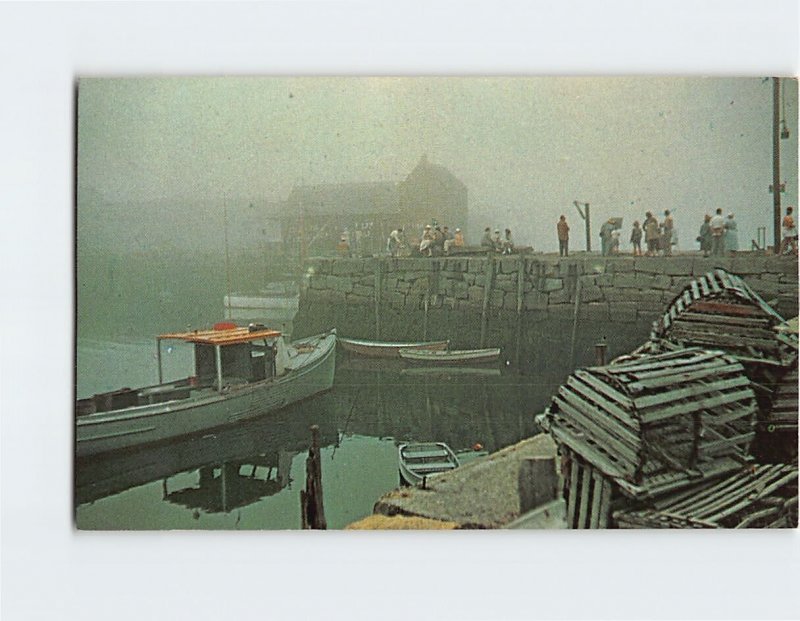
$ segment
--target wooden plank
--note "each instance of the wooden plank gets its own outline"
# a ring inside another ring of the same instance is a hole
[[[569,529],[575,528],[576,505],[577,495],[577,491],[579,476],[579,471],[580,464],[575,454],[570,454],[570,481],[569,494],[567,506],[567,521]]]
[[[586,432],[599,444],[607,448],[618,456],[623,458],[631,464],[630,471],[631,475],[635,472],[641,459],[637,446],[633,446],[626,444],[618,438],[613,435],[611,431],[593,422],[589,417],[585,416],[578,410],[572,407],[564,401],[560,401],[559,406],[563,412],[569,415],[574,424]]]
[[[590,373],[584,370],[578,370],[572,375],[590,386],[595,390],[612,399],[617,403],[624,408],[632,409],[633,401],[626,395],[616,390]]]
[[[701,276],[698,280],[704,297],[707,297],[711,295],[710,289],[707,281],[705,276]]]
[[[743,372],[741,365],[737,363],[728,364],[728,365],[708,367],[694,371],[684,371],[672,372],[640,381],[632,382],[627,387],[633,392],[638,392],[672,385],[678,382],[685,382],[696,381],[707,377],[723,375],[738,372]]]
[[[745,490],[737,490],[739,498],[745,497],[743,499],[725,508],[710,515],[705,512],[703,514],[707,520],[715,522],[725,518],[750,505],[754,504],[755,500],[766,496],[792,481],[797,479],[797,473],[793,472],[786,475],[764,488],[759,490],[755,489],[760,486],[763,482],[759,481],[747,486]],[[750,495],[753,490],[757,492],[755,496]]]
[[[747,399],[754,399],[754,395],[751,389],[748,389],[725,394],[717,397],[713,397],[685,403],[668,408],[654,410],[651,412],[641,414],[641,420],[643,424],[649,424],[672,417],[677,415],[690,413],[698,410],[714,408],[723,405],[728,404]]]
[[[678,313],[682,313],[685,309],[684,301],[682,295],[675,300],[673,304],[673,308],[676,309]]]
[[[695,311],[696,303],[692,308],[680,316],[683,321],[699,321],[704,322],[722,320],[731,325],[738,325],[748,327],[762,328],[772,330],[775,323],[764,315],[756,316],[730,315],[725,313],[701,312]]]
[[[605,455],[597,449],[586,443],[581,442],[570,434],[565,432],[557,427],[553,427],[550,434],[554,435],[557,441],[566,445],[574,452],[580,454],[603,473],[615,479],[625,479],[626,475]]]
[[[722,293],[722,289],[718,285],[712,272],[708,272],[705,276],[710,285],[714,295]]]
[[[595,471],[593,473],[593,482],[592,499],[591,512],[589,524],[589,529],[596,529],[600,528],[600,508],[604,485],[604,477],[599,472]]]
[[[752,482],[753,476],[750,471],[740,471],[739,473],[723,480],[713,487],[703,491],[696,496],[671,505],[666,505],[664,509],[676,513],[680,513],[688,515],[704,515],[707,509],[714,511],[723,506],[732,495]]]
[[[700,348],[685,348],[675,351],[646,357],[639,360],[609,366],[604,369],[604,372],[613,374],[638,372],[653,369],[663,369],[672,366],[676,366],[701,361],[710,358],[718,357],[720,353],[708,352]]]
[[[576,378],[570,377],[567,382],[567,386],[571,388],[582,396],[592,401],[615,418],[635,431],[638,431],[640,427],[639,422],[635,415],[632,411],[625,410],[618,405],[608,400],[602,395],[591,387],[583,383]]]
[[[682,297],[685,305],[685,309],[688,309],[691,305],[693,301],[693,299],[689,291],[690,290],[685,290]]]
[[[727,379],[704,383],[695,384],[682,388],[666,391],[658,394],[638,397],[632,402],[638,411],[648,410],[654,407],[684,399],[697,397],[715,392],[719,392],[733,388],[750,385],[750,379],[746,376],[742,375]]]
[[[628,443],[632,447],[638,447],[640,443],[640,435],[637,427],[629,426],[630,418],[623,420],[610,416],[596,402],[583,400],[580,395],[572,393],[567,387],[561,386],[558,394],[566,403],[561,402],[560,405],[580,410],[580,414],[591,419],[592,415],[597,418],[591,422],[600,426],[607,431],[613,429],[612,433],[618,437],[619,441]]]
[[[589,522],[590,522],[588,513],[589,503],[589,498],[591,494],[592,468],[588,465],[584,465],[582,475],[580,496],[581,496],[578,519],[578,528],[582,529],[589,528]]]
[[[613,489],[611,482],[602,477],[601,501],[599,509],[598,524],[598,528],[604,529],[608,527],[608,523]]]
[[[690,284],[692,293],[694,299],[699,299],[701,296],[698,284],[696,280],[692,280]]]

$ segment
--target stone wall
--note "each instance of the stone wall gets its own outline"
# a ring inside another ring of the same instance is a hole
[[[640,320],[652,321],[693,278],[716,268],[723,268],[744,278],[752,288],[787,318],[797,315],[798,271],[794,259],[743,255],[732,258],[705,258],[697,256],[604,258],[588,255],[562,259],[542,255],[489,258],[485,257],[462,257],[427,259],[310,259],[307,265],[306,286],[301,297],[301,308],[328,306],[364,307],[366,317],[374,317],[372,332],[386,332],[382,337],[390,339],[392,330],[381,330],[380,318],[391,310],[408,312],[425,311],[426,315],[437,309],[456,311],[466,318],[496,313],[511,316],[522,314],[533,318],[549,315],[571,318],[577,309],[579,317],[618,323],[631,323]]]

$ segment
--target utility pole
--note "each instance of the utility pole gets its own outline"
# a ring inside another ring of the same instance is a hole
[[[582,203],[576,200],[573,203],[577,209],[581,217],[585,222],[586,244],[586,251],[591,253],[591,239],[590,216],[590,207],[589,203]],[[585,212],[581,209],[581,205],[585,208]]]
[[[781,234],[780,226],[781,222],[780,149],[780,78],[774,76],[773,81],[773,182],[772,186],[773,200],[774,253],[776,255],[780,252]]]

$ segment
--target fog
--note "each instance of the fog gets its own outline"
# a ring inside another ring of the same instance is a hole
[[[513,228],[516,241],[544,251],[556,251],[555,222],[563,212],[571,223],[575,249],[583,249],[582,223],[572,201],[590,202],[594,232],[606,217],[623,216],[626,229],[648,209],[659,215],[667,208],[673,211],[682,249],[691,249],[703,215],[719,207],[737,215],[741,248],[748,248],[758,226],[767,226],[767,240],[772,240],[772,82],[757,78],[288,78],[81,78],[78,85],[78,245],[147,250],[171,243],[191,247],[219,244],[223,205],[234,222],[245,209],[271,214],[296,184],[403,180],[423,155],[454,173],[468,187],[471,243],[485,226]],[[782,141],[783,205],[797,205],[797,83],[786,79],[782,109],[792,138]],[[273,223],[266,222],[269,237],[278,235]]]

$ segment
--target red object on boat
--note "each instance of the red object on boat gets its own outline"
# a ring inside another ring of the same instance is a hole
[[[214,330],[226,330],[238,328],[236,324],[232,322],[216,322],[213,327]]]

